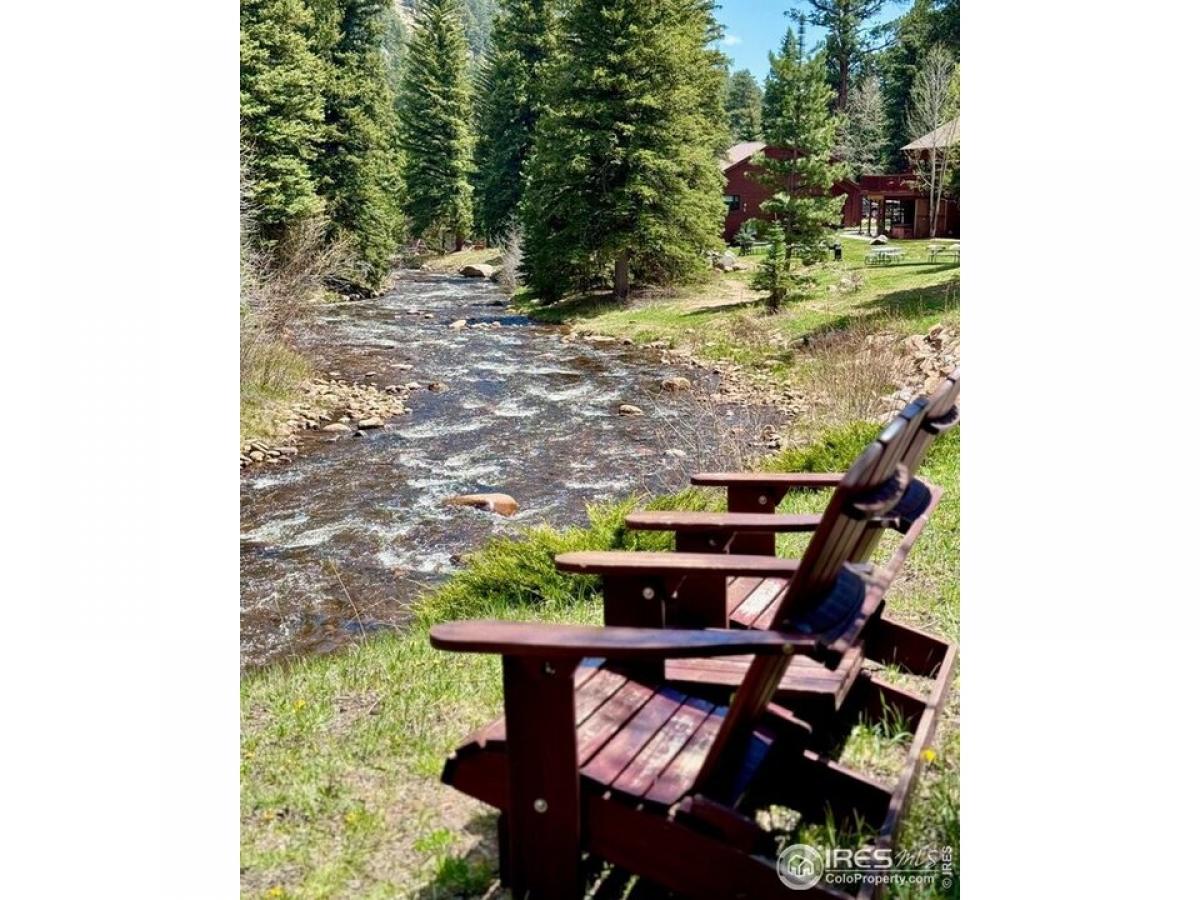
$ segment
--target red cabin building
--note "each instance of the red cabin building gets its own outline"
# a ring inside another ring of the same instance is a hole
[[[872,235],[884,234],[897,239],[930,237],[929,194],[918,186],[912,170],[894,174],[862,175],[859,181],[843,180],[831,189],[831,196],[844,196],[841,227],[864,228]],[[726,180],[725,199],[727,210],[724,231],[725,241],[731,243],[744,222],[750,219],[770,219],[761,210],[761,206],[774,192],[756,177],[761,169],[753,165],[753,157],[760,152],[774,159],[786,158],[787,151],[757,142],[745,142],[732,146],[722,164]],[[909,159],[915,162],[933,149],[944,150],[959,144],[959,127],[957,117],[902,148]],[[959,209],[957,200],[946,198],[938,205],[937,237],[959,237]]]
[[[761,212],[761,205],[776,192],[757,179],[761,169],[753,164],[753,157],[760,152],[773,159],[784,159],[789,151],[767,146],[761,142],[743,142],[731,147],[721,165],[726,179],[725,199],[727,210],[723,237],[729,244],[745,221],[751,219],[769,219],[768,215]],[[832,197],[846,195],[847,201],[843,208],[842,226],[858,227],[860,203],[856,203],[858,189],[854,182],[846,180],[835,185],[831,192]]]

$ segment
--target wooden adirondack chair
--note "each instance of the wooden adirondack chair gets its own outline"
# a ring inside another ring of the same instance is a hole
[[[461,745],[444,767],[443,781],[501,810],[501,874],[518,898],[572,898],[580,895],[580,854],[585,852],[690,898],[762,898],[795,896],[777,877],[771,837],[753,820],[753,809],[777,803],[803,811],[829,808],[842,818],[857,817],[880,828],[881,844],[892,838],[938,713],[934,707],[897,704],[902,711],[916,713],[918,741],[898,793],[822,758],[810,745],[812,728],[771,702],[795,654],[812,654],[830,660],[855,643],[872,614],[870,590],[858,572],[843,565],[873,516],[886,513],[902,496],[908,477],[898,458],[919,418],[894,422],[843,476],[802,560],[790,563],[790,586],[767,629],[665,629],[661,603],[645,598],[637,627],[564,627],[501,622],[448,622],[431,629],[432,645],[450,651],[495,653],[502,656],[506,715]],[[731,701],[727,691],[682,689],[665,678],[664,660],[747,654],[754,655]],[[696,565],[726,564],[738,557],[695,554]],[[873,694],[867,679],[864,705],[893,701],[887,692]],[[815,897],[848,897],[841,891],[818,887]],[[943,696],[950,667],[940,674]]]
[[[768,628],[784,598],[791,563],[774,563],[774,534],[789,531],[814,531],[822,520],[822,515],[781,515],[773,510],[790,489],[828,488],[839,483],[843,474],[725,473],[694,476],[694,483],[727,485],[730,510],[769,506],[770,512],[693,513],[647,512],[631,514],[625,521],[633,527],[676,531],[677,550],[690,555],[682,566],[669,563],[670,554],[564,554],[557,559],[561,569],[602,575],[608,624],[643,624],[634,618],[633,609],[645,614],[648,596],[667,597],[665,621],[672,626]],[[951,651],[949,642],[882,618],[882,597],[899,572],[941,498],[942,489],[912,478],[901,500],[885,515],[872,518],[847,559],[864,566],[871,559],[887,527],[905,535],[885,564],[873,570],[874,593],[880,598],[877,619],[888,623],[878,628],[873,623],[866,633],[879,638],[847,648],[834,672],[801,655],[792,662],[775,698],[817,726],[832,719],[850,693],[866,659],[892,663],[905,654],[898,645],[919,643],[925,650],[921,659],[909,659],[914,674],[934,677]],[[954,372],[929,399],[922,398],[907,406],[887,428],[909,422],[901,463],[912,473],[921,464],[934,438],[957,423],[958,371]],[[735,685],[742,680],[749,658],[670,660],[666,675],[673,680],[697,684]],[[733,553],[734,564],[698,575],[689,557],[697,553]],[[625,569],[631,561],[639,564],[636,574]],[[755,552],[769,558],[742,558]]]

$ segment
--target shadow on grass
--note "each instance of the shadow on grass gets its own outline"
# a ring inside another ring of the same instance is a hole
[[[593,318],[616,309],[627,308],[629,304],[618,303],[611,292],[605,291],[573,296],[551,304],[540,304],[531,298],[523,299],[518,305],[521,311],[531,318],[543,323],[558,324]]]
[[[472,818],[464,828],[466,834],[478,839],[475,846],[465,853],[447,855],[441,858],[431,879],[411,895],[418,900],[448,900],[454,898],[509,896],[508,891],[500,892],[499,855],[497,839],[498,815],[493,812],[484,812]],[[595,855],[589,855],[582,862],[581,875],[591,900],[667,900],[666,892],[608,864]]]
[[[958,279],[930,287],[904,289],[886,293],[856,307],[854,312],[848,312],[829,320],[810,330],[803,336],[813,337],[843,330],[853,326],[869,326],[892,321],[915,322],[930,316],[958,310],[960,293]]]
[[[444,855],[438,862],[436,871],[429,882],[418,888],[412,896],[418,900],[446,900],[451,897],[477,897],[486,894],[498,879],[499,859],[497,839],[498,815],[493,812],[483,812],[470,819],[464,828],[465,833],[478,839],[474,847],[465,853]]]

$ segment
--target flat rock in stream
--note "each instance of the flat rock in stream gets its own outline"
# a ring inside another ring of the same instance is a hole
[[[622,416],[644,416],[644,411],[640,408],[631,404],[622,404],[618,410],[618,414]]]
[[[348,433],[354,430],[350,426],[339,422],[324,425],[321,430],[324,432],[333,433]]]
[[[448,505],[467,506],[480,509],[484,509],[506,517],[514,515],[518,511],[519,506],[516,500],[507,494],[495,493],[488,493],[484,494],[477,494],[457,495],[446,498],[445,503]]]
[[[371,417],[360,420],[357,425],[361,429],[375,429],[382,428],[384,423],[382,419],[378,417]]]

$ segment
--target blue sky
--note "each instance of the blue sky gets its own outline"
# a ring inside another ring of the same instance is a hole
[[[789,9],[808,5],[799,0],[718,0],[720,7],[717,11],[718,20],[725,26],[726,35],[722,49],[732,59],[732,70],[747,68],[762,82],[768,70],[767,52],[776,50],[791,20],[785,16]],[[873,24],[889,21],[899,15],[911,5],[911,0],[892,0],[886,4]],[[807,31],[806,47],[811,48],[824,41],[825,31],[810,25]]]

